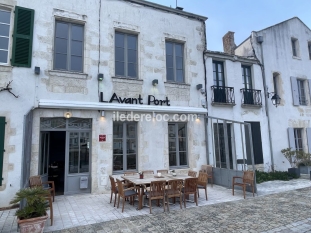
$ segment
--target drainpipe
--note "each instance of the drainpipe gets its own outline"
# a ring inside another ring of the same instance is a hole
[[[272,139],[271,134],[270,117],[268,103],[268,97],[266,81],[264,64],[263,47],[262,45],[263,41],[263,36],[257,36],[257,42],[260,46],[261,56],[261,64],[259,60],[262,72],[262,76],[264,89],[265,108],[268,122],[268,126],[269,142],[270,147],[271,163],[271,168],[273,172],[274,170],[274,163],[273,154]],[[258,58],[257,59],[258,61]]]

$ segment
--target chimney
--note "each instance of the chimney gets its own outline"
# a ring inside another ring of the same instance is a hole
[[[224,53],[227,53],[233,55],[235,54],[235,51],[236,45],[234,41],[234,32],[229,31],[223,36],[222,40],[223,38],[223,47]]]

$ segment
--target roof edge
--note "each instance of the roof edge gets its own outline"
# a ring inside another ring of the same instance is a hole
[[[143,0],[124,0],[122,1],[129,2],[130,2],[141,5],[146,6],[157,9],[167,12],[170,12],[179,15],[187,16],[187,17],[201,21],[205,21],[209,18],[207,17],[191,13],[185,11],[179,10],[169,7],[158,4]]]

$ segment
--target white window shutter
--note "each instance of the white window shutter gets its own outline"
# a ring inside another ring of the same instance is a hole
[[[292,92],[293,100],[293,105],[295,106],[299,106],[299,94],[298,89],[297,78],[295,77],[290,76],[292,77],[290,77],[291,81]]]
[[[308,152],[311,153],[311,128],[307,128],[307,136],[308,148]]]
[[[311,101],[311,79],[308,79],[309,92],[310,98],[310,103]],[[310,153],[310,152],[309,151],[309,153]]]
[[[288,132],[289,146],[292,150],[296,150],[295,142],[294,129],[295,128],[288,128]]]

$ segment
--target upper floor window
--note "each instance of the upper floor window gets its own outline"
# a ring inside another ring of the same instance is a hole
[[[9,41],[10,35],[9,37],[10,29],[10,21],[11,13],[8,11],[7,11],[0,9],[0,63],[8,63],[8,57],[9,45]]]
[[[119,32],[115,32],[115,75],[118,76],[123,76],[133,78],[137,78],[138,76],[138,47],[137,43],[138,39],[137,35],[129,34]]]
[[[302,105],[306,105],[306,99],[305,86],[304,82],[305,84],[305,80],[297,79],[298,90],[299,100],[299,104]]]
[[[291,38],[292,52],[293,56],[295,57],[299,57],[299,48],[298,39],[294,38]]]
[[[311,41],[308,42],[308,48],[309,58],[311,61]]]
[[[295,146],[295,150],[302,151],[303,151],[303,146],[302,133],[302,129],[300,128],[294,128],[294,134]]]
[[[55,34],[54,57],[54,70],[63,70],[77,72],[83,72],[83,62],[84,26],[82,25],[60,21],[56,21]]]
[[[274,90],[274,94],[278,95],[280,98],[279,89],[279,73],[275,73],[277,72],[273,73],[273,82]]]
[[[167,81],[175,82],[184,83],[184,58],[183,53],[184,48],[183,44],[170,41],[166,41],[166,63]]]
[[[253,89],[252,84],[251,67],[249,66],[242,65],[241,70],[242,68],[242,79],[243,85],[245,89]]]
[[[223,62],[217,61],[213,61],[213,75],[214,85],[219,87],[223,87],[225,86],[224,73],[224,67]]]

